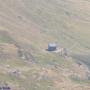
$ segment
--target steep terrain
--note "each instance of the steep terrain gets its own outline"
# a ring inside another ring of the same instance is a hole
[[[90,90],[90,39],[89,41],[90,35],[90,1],[88,0],[0,0],[0,84],[1,88],[3,83],[4,84],[6,85],[6,83],[10,86],[11,90]],[[66,57],[61,56],[60,53],[50,52],[46,51],[49,42],[55,42],[58,46],[60,48],[67,48],[68,52],[68,56]]]

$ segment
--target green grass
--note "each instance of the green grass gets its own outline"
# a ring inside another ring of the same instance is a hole
[[[9,43],[13,42],[12,38],[9,37],[11,36],[4,35],[0,33],[1,34],[0,37],[0,43]]]
[[[5,60],[0,60],[0,64],[3,65],[10,65],[12,67],[20,67],[27,66],[27,63],[25,61],[19,60],[13,60],[15,59],[11,60],[9,59],[7,60],[3,59]]]

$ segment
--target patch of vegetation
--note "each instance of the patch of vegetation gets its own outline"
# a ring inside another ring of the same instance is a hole
[[[4,31],[0,31],[0,43],[12,43],[13,41],[13,40],[10,36],[8,32]]]
[[[83,79],[75,75],[72,75],[71,74],[70,79],[76,83],[81,84],[85,84],[86,82],[86,84],[90,83],[90,80],[86,79]]]
[[[35,72],[37,73],[32,73],[33,71],[30,73],[32,74],[28,73],[30,75],[26,76],[28,77],[23,83],[26,89],[29,90],[54,90],[52,89],[53,85],[52,80],[48,78],[49,79],[43,78],[42,77],[39,81],[38,79],[40,76],[38,74],[39,71]],[[34,76],[38,77],[36,78],[32,77]],[[34,71],[35,71],[35,70],[34,69]],[[30,80],[30,81],[29,82],[29,80]]]

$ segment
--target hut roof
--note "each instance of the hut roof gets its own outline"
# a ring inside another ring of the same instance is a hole
[[[54,43],[49,43],[48,46],[51,47],[56,47],[56,44]]]

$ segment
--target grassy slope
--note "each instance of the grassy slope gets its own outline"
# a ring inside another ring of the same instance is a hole
[[[0,30],[5,30],[9,32],[12,36],[19,44],[21,47],[30,52],[31,52],[35,59],[36,60],[40,63],[41,66],[36,65],[30,69],[30,72],[23,71],[23,72],[28,78],[25,79],[25,83],[23,83],[22,84],[26,86],[27,90],[32,87],[32,90],[52,90],[56,90],[56,89],[52,84],[54,81],[53,79],[37,81],[33,79],[33,75],[39,76],[37,74],[40,72],[41,68],[45,66],[46,68],[46,64],[51,64],[51,65],[55,64],[59,64],[59,66],[66,68],[66,67],[71,68],[72,61],[65,61],[64,58],[63,58],[56,54],[49,54],[44,52],[43,50],[46,49],[48,42],[57,42],[59,46],[64,47],[71,48],[73,44],[77,45],[72,49],[72,52],[78,54],[78,53],[83,54],[90,53],[90,39],[89,41],[90,35],[90,30],[89,32],[90,26],[90,3],[89,1],[81,0],[78,1],[76,0],[33,0],[0,0],[0,24],[1,28]],[[13,64],[9,62],[10,65],[13,66],[18,67],[18,64],[22,67],[23,63],[14,64]],[[29,68],[29,67],[26,63],[25,68]],[[16,79],[16,81],[21,83],[21,82]],[[42,85],[36,85],[38,83]],[[29,82],[28,79],[32,81]],[[36,87],[36,89],[35,89],[34,84]],[[35,69],[38,68],[39,70]],[[49,86],[50,83],[51,81],[51,86],[50,84]],[[67,80],[66,80],[66,81],[70,82]],[[72,83],[71,86],[73,86]],[[42,86],[45,85],[45,87]],[[43,64],[44,66],[41,65]],[[0,78],[2,75],[1,73],[1,75]],[[52,87],[47,87],[50,86]]]

